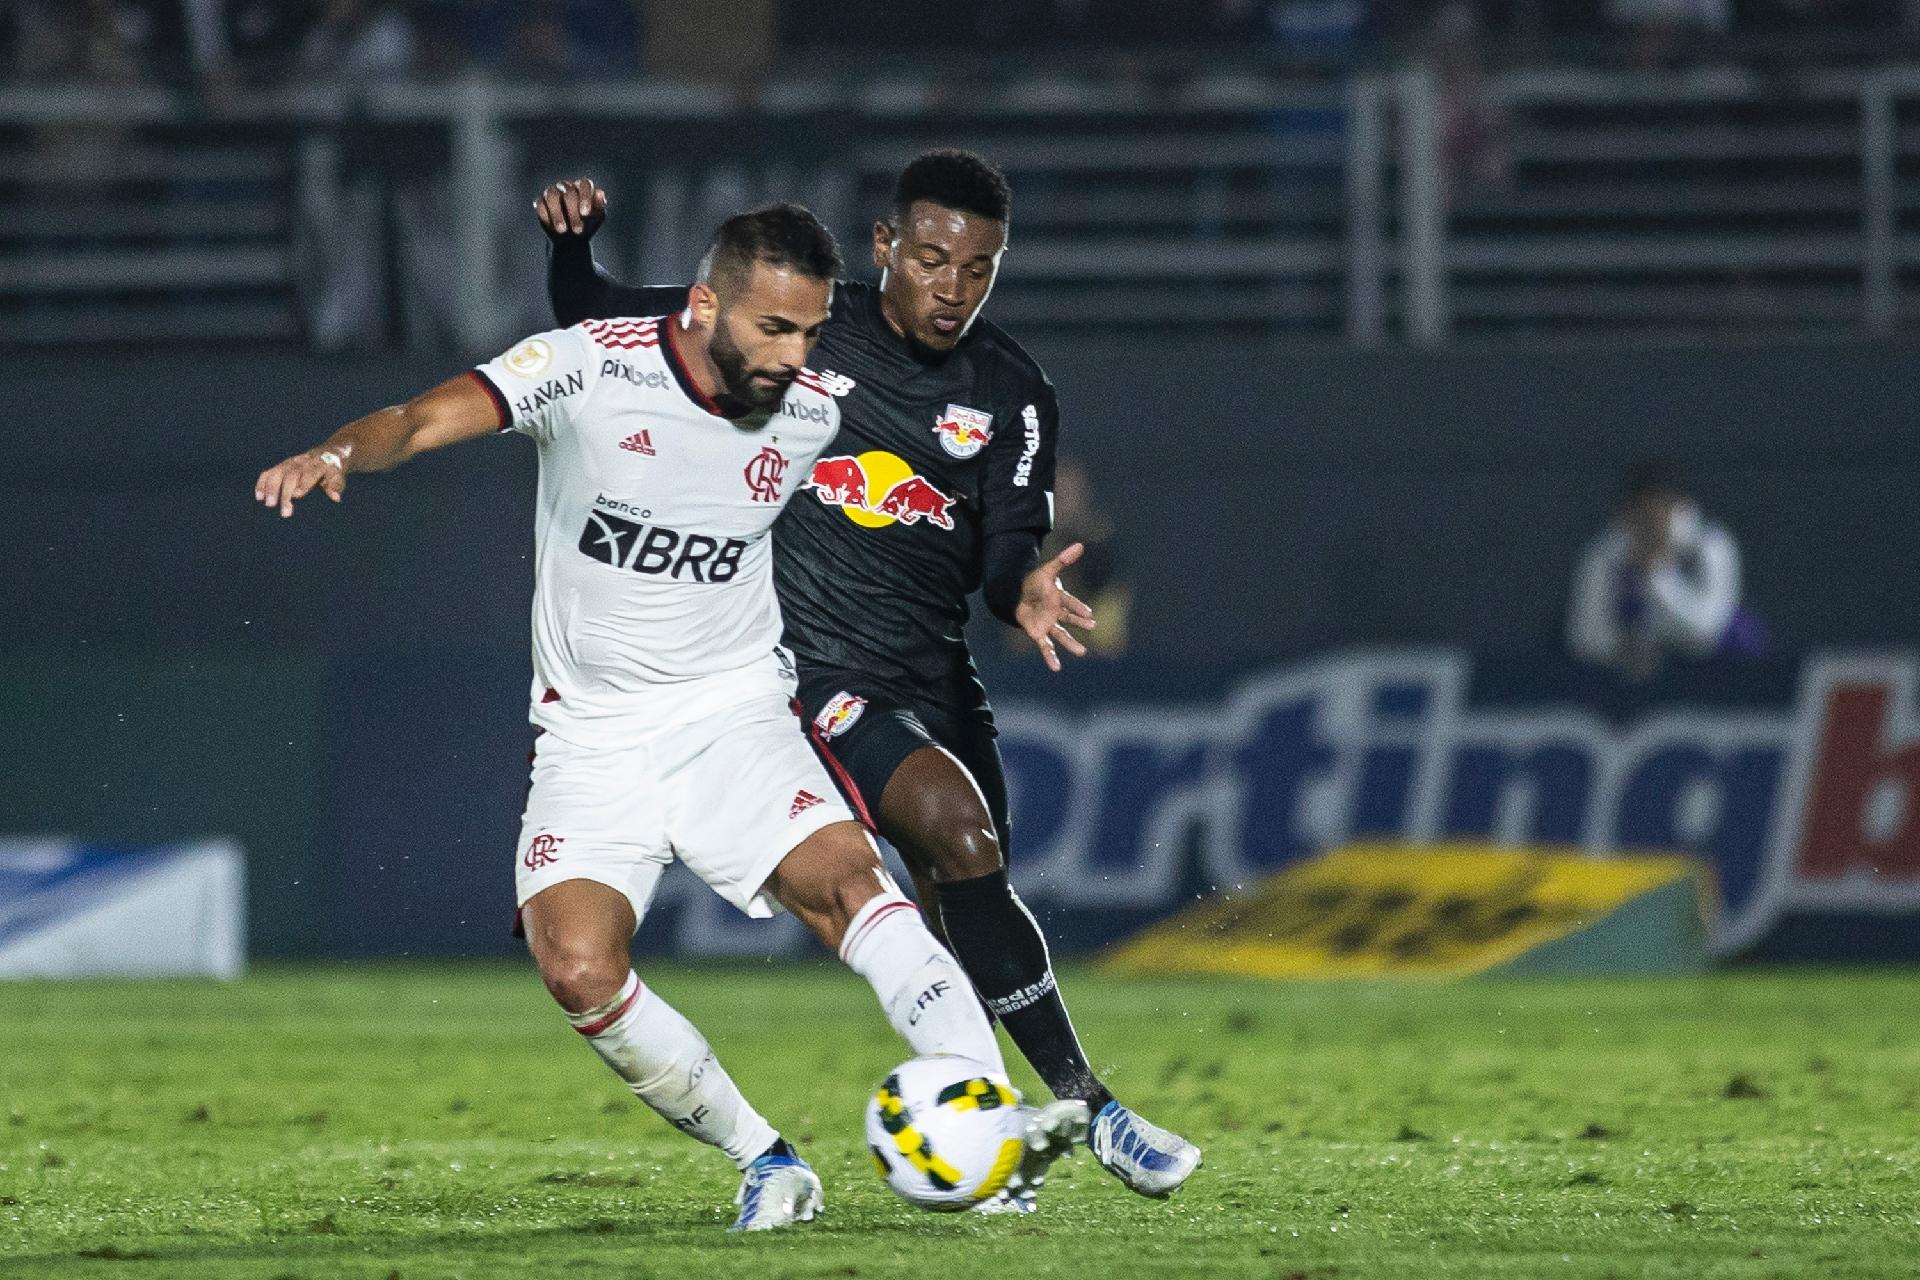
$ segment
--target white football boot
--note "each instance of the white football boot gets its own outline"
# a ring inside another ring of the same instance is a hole
[[[1087,1140],[1090,1121],[1087,1103],[1077,1100],[1060,1100],[1029,1111],[1023,1138],[1024,1150],[1020,1162],[1003,1189],[973,1207],[973,1212],[988,1214],[1029,1214],[1037,1208],[1037,1195],[1052,1164],[1070,1153],[1075,1145]]]
[[[758,1157],[746,1170],[736,1198],[740,1211],[736,1221],[727,1229],[731,1232],[767,1230],[815,1219],[823,1204],[823,1189],[819,1178],[805,1161],[797,1155],[769,1154]]]

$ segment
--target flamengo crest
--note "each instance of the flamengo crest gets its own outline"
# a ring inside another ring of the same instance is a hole
[[[766,446],[747,463],[743,473],[747,481],[752,499],[757,502],[776,503],[780,501],[782,485],[789,461],[773,446]]]

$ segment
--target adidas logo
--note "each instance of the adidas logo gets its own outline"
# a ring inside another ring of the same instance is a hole
[[[822,803],[822,798],[804,789],[797,792],[789,811],[789,819],[796,818],[802,813]]]
[[[620,448],[646,456],[655,456],[656,452],[651,442],[649,430],[643,429],[620,443]]]

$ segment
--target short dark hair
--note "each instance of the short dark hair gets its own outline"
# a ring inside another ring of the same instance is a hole
[[[1683,491],[1682,482],[1677,469],[1667,458],[1652,458],[1636,462],[1627,468],[1622,479],[1620,498],[1623,503],[1629,503],[1657,494],[1680,495]]]
[[[809,209],[796,204],[778,203],[730,217],[717,228],[700,269],[701,280],[734,286],[745,280],[755,262],[790,268],[814,279],[832,281],[841,273],[842,261],[833,235]]]
[[[1008,221],[1011,193],[1005,175],[994,163],[975,153],[953,148],[927,151],[908,164],[900,174],[892,201],[896,218],[904,220],[915,201],[926,200],[947,208],[1003,222]]]

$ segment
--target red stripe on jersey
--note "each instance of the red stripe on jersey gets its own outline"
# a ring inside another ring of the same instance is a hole
[[[716,402],[700,388],[679,353],[673,329],[670,325],[665,331],[666,339],[663,352],[670,369],[686,394],[711,415],[724,418],[724,414]]]
[[[492,403],[497,415],[496,429],[503,431],[509,429],[512,425],[511,411],[502,392],[486,375],[477,369],[467,370],[468,375],[478,382]]]
[[[791,704],[795,714],[803,720],[807,734],[817,753],[830,769],[845,799],[850,803],[861,823],[871,831],[877,832],[877,826],[861,792],[850,773],[833,752],[816,724],[806,719],[803,706],[796,697]]]
[[[649,319],[644,321],[624,320],[595,320],[584,322],[582,328],[600,347],[620,349],[650,348],[658,345],[658,321]]]

